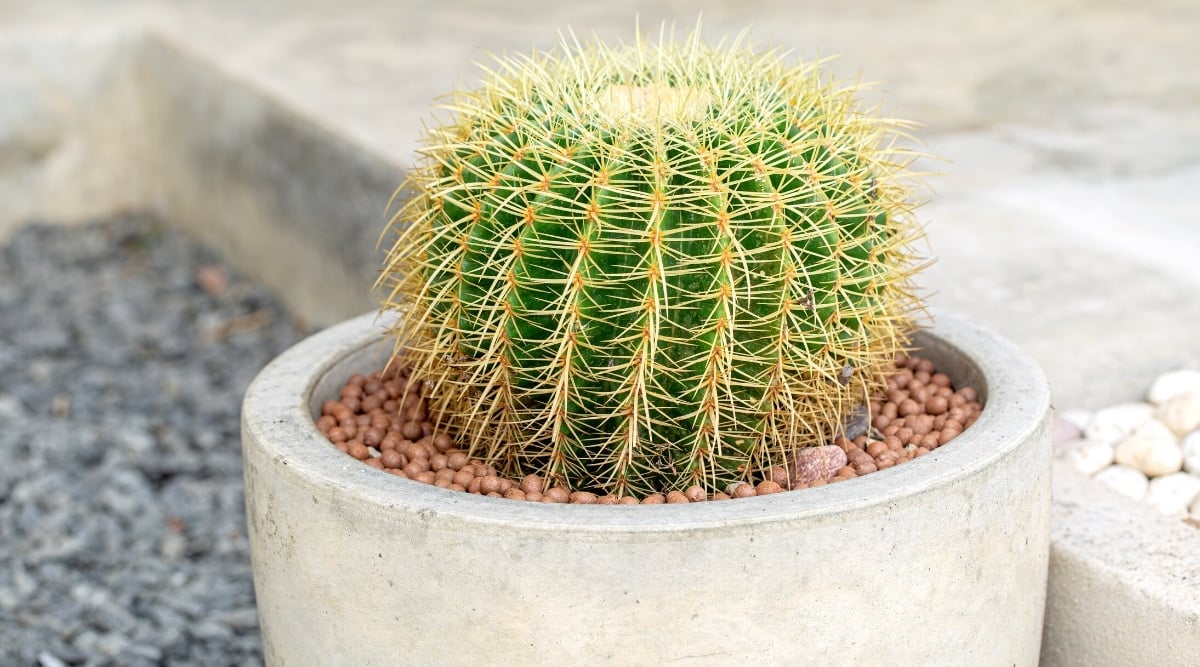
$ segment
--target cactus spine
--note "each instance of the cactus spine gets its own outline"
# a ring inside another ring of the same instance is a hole
[[[565,45],[559,54],[502,60],[479,90],[458,93],[448,106],[453,120],[428,130],[418,167],[405,184],[415,192],[389,225],[397,234],[381,276],[385,308],[401,312],[394,332],[398,353],[408,356],[442,401],[438,410],[477,455],[513,474],[540,473],[572,488],[628,495],[701,484],[712,492],[790,457],[798,447],[824,443],[854,405],[863,401],[904,345],[917,302],[909,287],[916,260],[907,247],[923,233],[911,215],[909,153],[896,145],[906,126],[862,112],[852,87],[837,87],[810,64],[789,67],[778,53],[756,53],[739,42],[711,49],[696,36],[623,47]]]

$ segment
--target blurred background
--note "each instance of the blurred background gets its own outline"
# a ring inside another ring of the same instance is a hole
[[[276,141],[233,123],[225,89],[187,80],[197,68],[162,63],[173,58],[221,73],[224,81],[259,93],[359,153],[397,170],[408,167],[432,102],[456,86],[470,86],[491,55],[554,48],[564,31],[630,41],[637,26],[654,33],[664,24],[684,34],[698,23],[712,41],[746,30],[752,42],[806,59],[832,57],[830,73],[874,84],[864,96],[887,114],[920,122],[919,138],[941,161],[929,163],[934,201],[922,210],[936,264],[922,280],[935,307],[966,313],[1016,339],[1044,364],[1062,402],[1093,406],[1125,396],[1162,369],[1197,361],[1195,287],[1200,278],[1195,202],[1200,148],[1199,5],[1187,0],[1066,0],[1001,2],[773,2],[765,0],[699,2],[611,0],[603,3],[446,1],[370,2],[30,2],[0,1],[0,231],[32,216],[71,221],[113,207],[197,210],[198,204],[163,183],[176,168],[162,162],[180,140],[195,143]],[[363,246],[348,262],[369,266],[385,203],[377,192],[395,187],[385,171],[375,170],[373,188],[327,190],[316,204],[336,218],[352,207],[362,221],[350,240],[329,237],[329,242]],[[296,151],[276,171],[320,169]],[[174,96],[178,109],[154,109],[154,97]],[[330,277],[351,292],[363,283],[347,276]],[[187,115],[186,129],[170,125]],[[314,318],[332,321],[344,312]]]

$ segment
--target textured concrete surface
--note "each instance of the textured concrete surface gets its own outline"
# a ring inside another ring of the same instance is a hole
[[[316,431],[312,416],[350,375],[378,365],[390,348],[373,313],[322,332],[290,349],[262,372],[247,392],[242,414],[248,524],[265,655],[270,665],[387,665],[403,654],[424,665],[469,665],[493,655],[506,664],[725,665],[748,663],[846,665],[876,664],[884,656],[895,665],[973,664],[1035,666],[1040,648],[1050,525],[1050,415],[1048,386],[1028,355],[973,324],[947,317],[922,339],[934,364],[956,377],[970,377],[991,402],[974,425],[948,445],[920,458],[848,483],[756,498],[682,506],[603,507],[502,501],[444,490],[380,473],[338,452]],[[884,613],[904,622],[875,624],[865,633],[862,621]]]
[[[922,209],[936,263],[921,280],[934,305],[989,325],[1015,340],[1045,367],[1057,406],[1093,408],[1136,397],[1160,370],[1200,364],[1200,97],[1200,3],[1183,0],[1066,0],[962,3],[944,0],[803,5],[785,1],[695,2],[612,0],[603,3],[343,2],[191,3],[68,0],[52,3],[0,0],[0,237],[17,222],[35,216],[68,221],[129,207],[147,207],[211,240],[286,295],[291,305],[318,323],[363,311],[374,268],[373,246],[390,192],[408,166],[430,103],[458,82],[470,83],[486,53],[554,46],[562,26],[607,37],[629,37],[638,13],[643,27],[669,20],[687,30],[703,9],[705,34],[715,37],[751,26],[751,37],[806,57],[841,54],[832,71],[875,81],[886,111],[927,124],[918,134],[939,161],[927,162],[934,201]],[[1102,518],[1091,512],[1057,511],[1047,638],[1073,647],[1091,597],[1056,598],[1089,590],[1101,601],[1114,582],[1132,582],[1109,571],[1138,571],[1138,588],[1121,589],[1130,604],[1109,606],[1132,634],[1152,635],[1154,614],[1135,602],[1175,595],[1180,619],[1196,619],[1200,584],[1185,562],[1092,559],[1092,531],[1118,530],[1138,518],[1109,503]],[[1058,510],[1071,509],[1083,487],[1064,482],[1056,488]]]
[[[1200,530],[1139,503],[1134,503],[1080,475],[1063,462],[1056,462],[1054,470],[1055,497],[1050,570],[1042,660],[1042,667],[1068,667],[1078,665],[1195,665],[1200,656]]]

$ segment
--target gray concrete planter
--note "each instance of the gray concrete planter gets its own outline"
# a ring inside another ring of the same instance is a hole
[[[321,438],[311,417],[350,374],[378,367],[390,349],[371,314],[323,331],[289,350],[264,370],[247,393],[243,409],[246,499],[257,599],[267,661],[274,665],[663,664],[919,664],[1035,665],[1038,661],[1046,586],[1050,523],[1049,393],[1039,367],[1006,340],[945,315],[916,341],[941,369],[979,389],[987,404],[978,422],[951,443],[920,459],[850,482],[765,497],[698,505],[584,506],[520,503],[451,492],[380,473],[340,453]]]

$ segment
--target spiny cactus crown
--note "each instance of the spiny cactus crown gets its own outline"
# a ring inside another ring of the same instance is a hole
[[[697,482],[713,492],[771,465],[782,464],[801,446],[823,444],[855,404],[863,402],[905,343],[915,302],[909,284],[916,263],[907,246],[922,233],[911,214],[908,152],[898,147],[905,125],[862,112],[853,89],[826,81],[813,63],[789,67],[780,53],[757,53],[738,42],[712,49],[693,36],[625,47],[567,45],[557,54],[501,60],[480,89],[455,95],[452,120],[428,130],[418,167],[405,184],[415,192],[390,225],[398,234],[381,275],[385,309],[397,310],[396,348],[436,390],[438,415],[481,457],[512,474],[538,472],[570,488],[623,494],[680,489]]]

